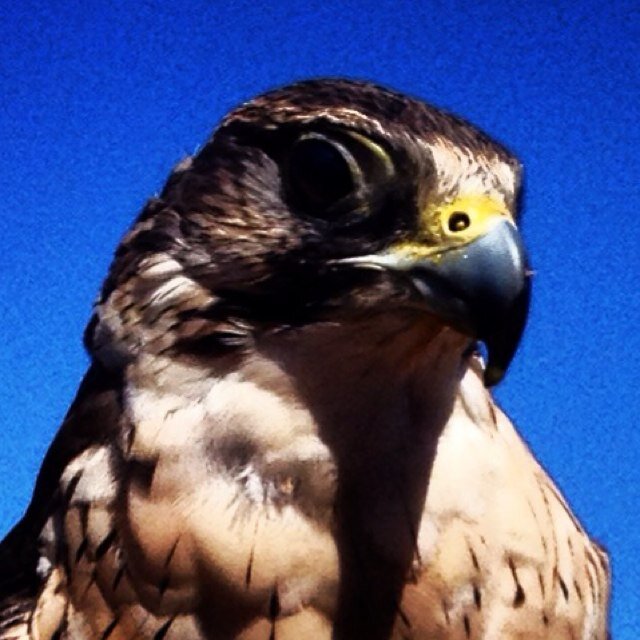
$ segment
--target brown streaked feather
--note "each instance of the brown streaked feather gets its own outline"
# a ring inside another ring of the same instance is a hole
[[[39,554],[38,539],[45,522],[60,500],[58,493],[58,480],[68,462],[90,445],[113,438],[118,428],[121,414],[121,377],[109,372],[95,362],[85,376],[61,427],[45,457],[36,482],[31,502],[23,517],[8,534],[0,545],[0,564],[3,569],[0,579],[0,624],[18,608],[32,607],[34,600],[42,586],[41,578],[36,574]]]

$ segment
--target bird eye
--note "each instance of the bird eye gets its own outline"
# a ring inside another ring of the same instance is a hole
[[[362,181],[362,176],[357,162],[344,145],[317,133],[311,133],[303,136],[296,141],[290,150],[286,170],[287,185],[294,205],[311,214],[318,215],[329,212],[331,207],[353,192]]]

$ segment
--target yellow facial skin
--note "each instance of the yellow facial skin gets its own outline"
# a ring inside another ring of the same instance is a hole
[[[472,194],[460,196],[449,202],[427,207],[422,213],[420,219],[420,229],[415,239],[402,241],[391,246],[388,252],[406,259],[424,259],[437,260],[438,255],[448,250],[465,245],[486,234],[489,229],[497,220],[505,218],[514,223],[511,211],[499,200],[483,194],[476,195]]]

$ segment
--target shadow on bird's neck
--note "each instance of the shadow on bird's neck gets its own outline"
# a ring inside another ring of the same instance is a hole
[[[331,452],[335,463],[337,480],[333,514],[341,577],[334,638],[386,638],[394,620],[407,575],[418,558],[416,535],[420,525],[438,440],[450,417],[468,361],[464,354],[470,340],[422,313],[409,312],[379,314],[348,323],[327,323],[264,335],[257,342],[258,361],[271,363],[291,388],[288,394],[308,410],[316,424],[317,434]]]
[[[291,391],[313,414],[326,438],[341,446],[364,446],[363,439],[375,443],[379,435],[385,441],[380,445],[387,450],[389,431],[404,432],[413,439],[421,432],[439,432],[450,413],[454,398],[468,364],[464,354],[470,340],[424,313],[407,311],[375,314],[349,321],[317,323],[300,328],[268,332],[256,338],[256,362],[267,361],[291,386]]]

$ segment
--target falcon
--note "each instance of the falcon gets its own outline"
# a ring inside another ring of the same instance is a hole
[[[609,590],[608,557],[587,534],[487,389],[503,378],[523,332],[529,302],[530,270],[517,223],[521,166],[509,151],[460,118],[373,84],[343,80],[311,80],[270,92],[233,109],[198,153],[177,165],[159,196],[151,199],[120,244],[84,335],[91,365],[40,470],[30,507],[0,546],[0,639],[293,640],[606,639]]]

